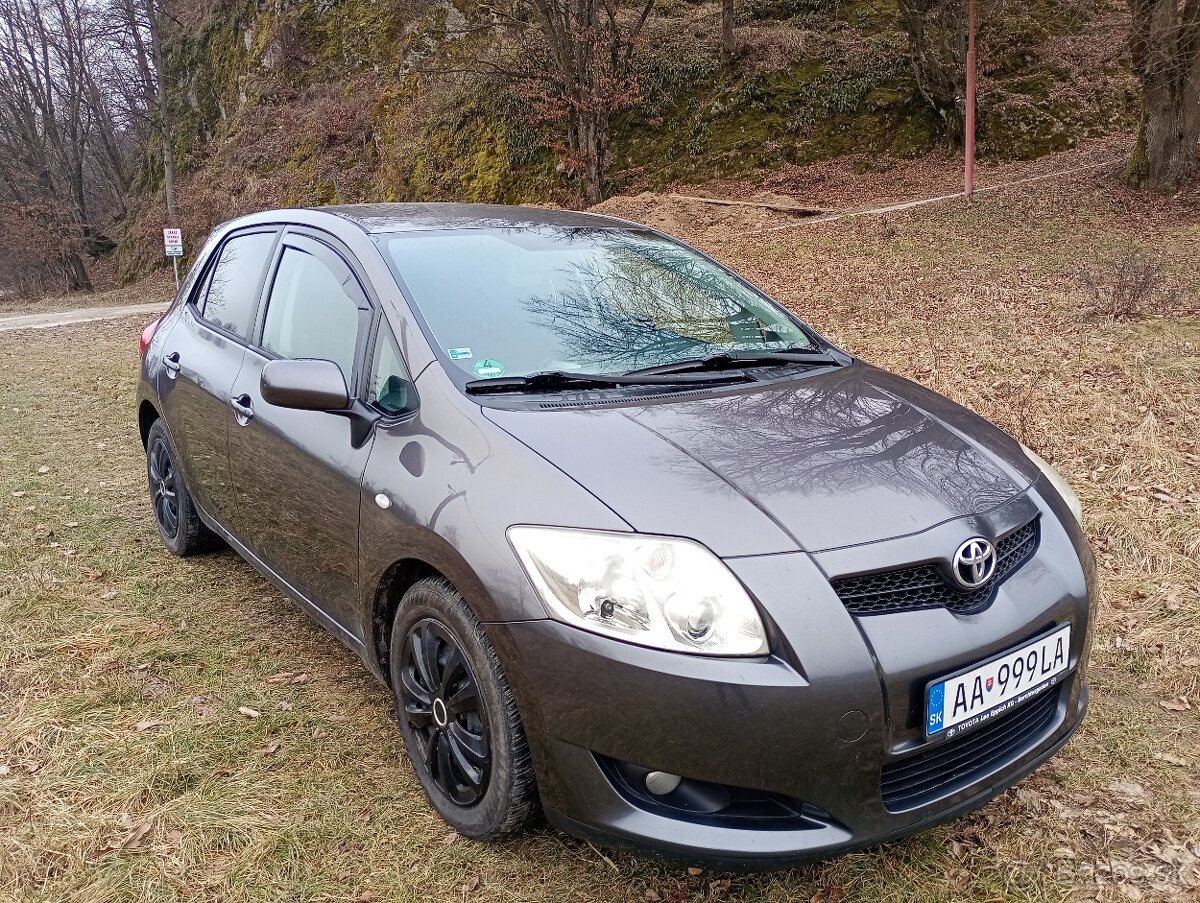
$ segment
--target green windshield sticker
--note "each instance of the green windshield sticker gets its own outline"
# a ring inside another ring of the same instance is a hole
[[[490,378],[502,376],[505,371],[504,367],[499,361],[485,358],[475,363],[472,369],[475,374],[481,378]]]

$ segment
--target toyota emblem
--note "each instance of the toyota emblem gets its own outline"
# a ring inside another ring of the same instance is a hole
[[[953,554],[953,573],[957,582],[966,589],[976,589],[982,586],[993,576],[996,566],[996,555],[994,546],[989,540],[977,536],[964,541]]]

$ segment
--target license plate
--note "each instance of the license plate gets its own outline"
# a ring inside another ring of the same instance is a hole
[[[930,737],[946,732],[952,734],[969,729],[1021,703],[1036,691],[1049,685],[1068,669],[1071,626],[1067,624],[1025,645],[958,674],[937,680],[928,685],[926,692],[926,735]]]

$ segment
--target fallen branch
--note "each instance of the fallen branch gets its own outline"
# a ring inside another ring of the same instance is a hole
[[[830,209],[791,204],[714,198],[679,194],[669,194],[668,197],[683,200],[725,206],[736,206],[766,209],[804,216],[814,216],[832,213]]]

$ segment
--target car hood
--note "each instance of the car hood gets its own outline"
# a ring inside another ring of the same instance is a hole
[[[813,552],[911,534],[960,516],[985,513],[1029,487],[1037,473],[1014,439],[960,406],[904,379],[858,362],[844,367],[748,390],[671,398],[640,405],[562,407],[532,411],[484,408],[488,418],[583,485],[639,532],[690,536],[724,557],[801,550]]]

